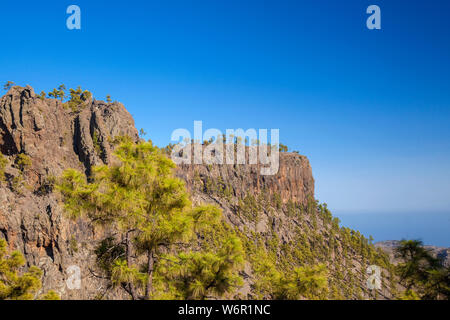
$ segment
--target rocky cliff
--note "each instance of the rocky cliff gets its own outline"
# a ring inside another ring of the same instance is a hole
[[[63,212],[59,196],[52,188],[53,181],[67,168],[82,169],[88,176],[93,165],[111,162],[114,138],[118,136],[128,136],[137,141],[139,137],[132,118],[121,103],[107,103],[88,98],[84,100],[82,109],[73,110],[61,101],[38,97],[30,86],[22,87],[14,86],[0,99],[0,151],[9,160],[5,170],[6,181],[0,184],[0,237],[6,239],[11,249],[18,249],[23,252],[29,265],[37,265],[44,271],[43,290],[54,289],[66,299],[91,299],[102,296],[106,290],[106,282],[95,272],[95,259],[93,252],[98,236],[89,224],[81,220],[77,222],[69,221]],[[327,209],[314,201],[314,182],[308,158],[292,153],[280,153],[280,170],[276,176],[261,176],[256,166],[232,165],[182,165],[177,170],[177,174],[186,181],[195,203],[208,202],[218,204],[223,210],[226,221],[235,226],[252,241],[262,240],[273,251],[275,261],[286,268],[304,263],[326,263],[331,272],[330,285],[335,292],[334,298],[391,298],[391,278],[387,277],[381,289],[375,292],[367,290],[365,269],[369,264],[382,262],[387,265],[380,253],[370,247],[366,239],[358,233],[345,228],[340,228]],[[79,266],[82,276],[81,289],[69,290],[66,281],[70,276],[69,266]],[[239,293],[241,297],[248,298],[255,297],[252,287],[254,277],[251,266],[247,266],[244,275],[246,284]],[[20,163],[20,155],[24,155],[32,161],[25,169]],[[121,298],[120,293],[110,292],[104,298]]]
[[[116,136],[127,135],[138,141],[138,134],[134,126],[134,121],[122,104],[89,100],[81,112],[73,112],[60,101],[53,99],[42,99],[36,95],[31,87],[12,87],[0,101],[0,150],[9,161],[5,171],[6,180],[0,187],[0,237],[5,238],[12,249],[18,249],[23,252],[29,265],[37,265],[44,271],[43,284],[45,291],[51,288],[61,293],[63,298],[94,298],[103,283],[89,272],[88,265],[93,263],[91,250],[95,244],[95,238],[91,226],[80,221],[75,223],[66,219],[56,193],[52,192],[52,179],[60,175],[67,168],[75,168],[89,173],[91,166],[109,162],[111,157],[112,139]],[[68,291],[65,280],[70,276],[66,271],[71,265],[79,266],[84,278],[82,290]],[[26,154],[32,160],[29,168],[21,172],[15,162],[19,154]]]

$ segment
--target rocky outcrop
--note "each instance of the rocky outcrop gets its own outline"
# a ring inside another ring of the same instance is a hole
[[[86,299],[96,297],[104,283],[92,274],[88,267],[94,263],[92,253],[96,237],[91,227],[83,221],[73,222],[67,219],[63,211],[57,194],[51,188],[52,178],[61,175],[64,169],[73,168],[89,173],[91,166],[110,162],[111,157],[112,139],[117,136],[128,136],[135,140],[139,139],[132,117],[121,103],[106,103],[99,101],[89,101],[80,112],[74,113],[67,109],[63,103],[54,99],[42,99],[36,95],[31,87],[16,87],[11,88],[0,100],[0,149],[9,161],[6,171],[7,181],[0,186],[0,237],[5,238],[11,248],[18,249],[23,252],[29,265],[37,265],[44,271],[43,284],[44,290],[53,289],[61,293],[64,298]],[[67,290],[66,281],[70,276],[67,269],[71,266],[79,266],[84,279],[82,288],[78,290]],[[16,158],[21,152],[31,158],[31,167],[22,173],[13,165]]]

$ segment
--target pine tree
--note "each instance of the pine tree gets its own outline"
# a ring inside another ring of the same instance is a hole
[[[70,93],[70,97],[68,101],[65,105],[69,107],[73,112],[77,112],[81,110],[91,98],[92,97],[92,93],[87,90],[82,90],[80,86],[78,86],[77,89],[70,88],[69,91]]]
[[[42,272],[38,267],[34,266],[30,267],[27,272],[20,274],[19,271],[25,264],[25,260],[21,252],[15,251],[8,253],[6,240],[0,239],[0,300],[30,300],[35,299],[37,293],[41,286],[41,280]],[[49,291],[48,293],[41,297],[41,299],[50,300],[59,300],[59,295],[53,291]]]
[[[5,180],[5,169],[8,162],[7,158],[1,153],[0,154],[0,183]]]
[[[65,97],[65,94],[66,86],[63,84],[59,86],[58,89],[57,95],[61,101],[63,101]]]
[[[73,219],[85,215],[98,226],[106,226],[118,233],[118,237],[109,237],[102,242],[97,250],[100,264],[105,271],[113,286],[121,287],[134,299],[150,299],[155,295],[153,282],[155,271],[167,252],[178,252],[203,228],[212,223],[216,223],[220,218],[221,212],[216,206],[192,207],[183,181],[174,176],[175,164],[150,142],[141,142],[137,144],[127,141],[119,145],[115,153],[118,161],[115,165],[94,167],[92,176],[88,183],[85,175],[73,169],[66,170],[57,188],[63,194],[66,210]],[[182,260],[190,257],[189,261],[201,260],[198,255],[175,257]],[[211,288],[222,284],[212,283]],[[139,264],[144,259],[145,265]]]
[[[450,268],[444,267],[441,261],[433,256],[430,251],[423,247],[422,241],[418,240],[402,240],[396,250],[396,256],[402,260],[397,266],[397,272],[400,276],[400,280],[406,287],[407,291],[415,290],[421,299],[429,300],[432,299],[448,299],[450,296]]]
[[[112,101],[111,96],[108,94],[106,97],[106,99],[107,103],[111,103]]]
[[[40,300],[61,300],[59,294],[54,291],[50,291],[40,297]]]
[[[27,155],[23,153],[19,153],[16,158],[15,163],[18,169],[23,172],[24,171],[30,167],[32,163],[31,158]]]
[[[15,85],[15,83],[11,81],[7,81],[7,82],[4,86],[4,90],[8,91],[11,87]]]
[[[175,286],[179,295],[178,298],[185,299],[203,299],[216,296],[220,297],[227,293],[230,293],[243,284],[242,278],[237,274],[244,262],[244,254],[241,242],[236,236],[231,236],[223,242],[222,246],[216,250],[218,252],[206,251],[183,253],[174,256],[166,256],[161,267],[160,273],[164,278],[165,283],[172,281],[172,285]]]
[[[146,136],[147,134],[143,128],[142,127],[139,131],[139,136],[142,138]]]
[[[400,275],[400,280],[405,283],[407,289],[411,289],[416,282],[425,282],[428,274],[427,269],[430,263],[435,264],[434,259],[428,251],[423,248],[423,243],[418,240],[402,240],[399,247],[396,248],[396,256],[402,259],[404,261],[398,265],[397,269]]]
[[[420,300],[420,298],[415,291],[414,291],[410,289],[409,290],[405,290],[399,297],[398,300]]]
[[[280,143],[279,146],[279,151],[282,152],[288,152],[288,147],[285,145]]]
[[[292,272],[285,277],[279,279],[275,291],[275,298],[280,299],[296,300],[304,297],[310,299],[326,299],[328,292],[328,272],[325,265],[322,264],[311,267],[308,266],[295,268]]]
[[[53,97],[54,99],[58,99],[60,96],[60,91],[55,88],[54,87],[53,91],[49,92],[48,95],[49,97]]]

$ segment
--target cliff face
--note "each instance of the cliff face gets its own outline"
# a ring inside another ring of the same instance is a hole
[[[195,180],[204,182],[204,190],[206,193],[208,181],[220,179],[218,183],[224,186],[228,186],[232,196],[236,198],[243,198],[247,195],[251,195],[256,196],[265,191],[270,197],[275,194],[279,195],[282,202],[294,201],[306,205],[309,198],[314,198],[314,180],[312,174],[312,170],[308,159],[304,156],[293,153],[280,153],[280,164],[278,174],[274,175],[260,175],[261,171],[259,165],[179,165],[178,170],[178,175],[186,181],[188,187],[192,192]]]
[[[64,169],[73,168],[89,173],[93,165],[111,162],[114,137],[127,135],[137,142],[139,138],[132,118],[122,104],[88,100],[80,112],[73,112],[67,109],[63,103],[54,99],[42,99],[36,95],[31,87],[15,87],[0,99],[0,151],[7,157],[6,182],[0,183],[0,237],[5,238],[11,248],[23,252],[29,265],[37,265],[44,271],[43,290],[56,290],[66,299],[93,299],[106,290],[106,284],[95,271],[95,258],[93,251],[99,237],[88,223],[81,220],[74,223],[66,218],[58,194],[52,190],[52,179],[61,175]],[[315,207],[311,209],[311,202],[314,198],[314,181],[308,159],[301,155],[290,153],[280,153],[280,170],[275,176],[261,176],[257,166],[231,165],[183,165],[177,168],[177,175],[184,179],[195,203],[207,202],[218,204],[223,210],[226,221],[250,237],[256,235],[268,243],[275,238],[280,239],[280,247],[273,250],[281,259],[286,253],[281,246],[302,250],[306,261],[313,263],[323,262],[328,265],[337,286],[348,278],[357,279],[354,286],[361,293],[348,292],[346,298],[367,297],[371,294],[365,289],[367,256],[343,242],[347,235],[333,229],[327,217],[316,218]],[[82,280],[80,289],[70,290],[66,281],[71,275],[70,266],[80,267]],[[246,283],[240,292],[242,297],[252,297],[251,283],[254,279],[251,268],[247,266],[244,277]],[[21,171],[15,163],[18,154],[26,154],[31,160],[31,167]],[[381,298],[390,298],[390,293],[385,283],[379,292]],[[117,292],[108,293],[107,298],[124,298]],[[347,264],[348,275],[342,275],[340,264]],[[308,253],[321,251],[321,258]]]

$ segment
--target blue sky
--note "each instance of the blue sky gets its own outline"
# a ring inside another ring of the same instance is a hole
[[[324,1],[188,0],[180,1],[41,1],[3,1],[0,7],[0,25],[2,32],[0,56],[0,80],[32,85],[37,92],[48,91],[63,82],[69,87],[81,86],[92,91],[97,99],[103,99],[108,94],[125,105],[135,118],[137,128],[144,128],[150,138],[161,147],[168,144],[173,130],[177,128],[193,129],[193,120],[202,120],[204,128],[279,128],[281,142],[309,157],[316,180],[316,196],[336,212],[363,214],[367,212],[413,212],[417,213],[440,212],[449,217],[450,201],[450,6],[450,1]],[[79,5],[82,13],[82,30],[66,29],[66,8],[73,3]],[[381,7],[382,30],[367,30],[365,10],[371,3]]]

